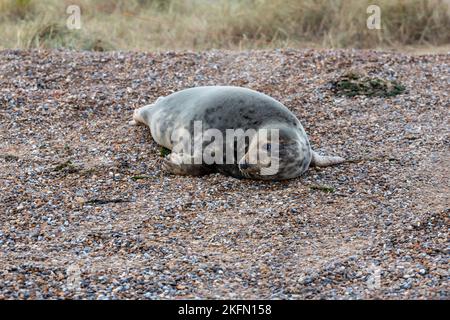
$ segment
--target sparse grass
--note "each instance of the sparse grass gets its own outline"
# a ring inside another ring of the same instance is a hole
[[[143,175],[135,175],[137,176],[133,176],[130,178],[134,181],[149,179],[153,178],[151,176]]]
[[[73,164],[70,160],[68,160],[62,163],[61,163],[54,167],[53,171],[58,172],[62,172],[66,174],[76,173],[80,171],[80,168],[79,168]]]
[[[327,193],[334,193],[336,190],[332,187],[325,185],[311,185],[310,188],[311,190],[320,191]]]
[[[30,0],[0,0],[0,10],[1,14],[0,16],[0,20],[9,18],[14,20],[19,19],[24,19],[26,16],[34,13],[34,3]]]
[[[314,47],[395,48],[401,46],[440,46],[450,44],[450,21],[449,0],[290,0],[109,0],[42,0],[0,0],[0,29],[2,33],[0,48],[64,48],[88,50],[130,50],[205,49],[216,48],[239,49],[286,47]],[[80,5],[82,29],[78,30],[68,30],[65,25],[67,17],[66,8],[70,4]],[[368,15],[365,11],[370,3],[381,6],[381,30],[370,30],[365,26]]]

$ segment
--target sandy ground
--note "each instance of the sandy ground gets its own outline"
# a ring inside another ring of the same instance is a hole
[[[450,54],[415,56],[367,51],[274,50],[257,52],[153,53],[102,53],[55,51],[1,51],[0,59],[0,299],[25,298],[241,298],[335,299],[386,298],[449,299],[448,251],[449,193],[449,116]],[[134,109],[179,89],[201,85],[237,85],[259,90],[281,101],[300,118],[316,151],[343,156],[353,161],[339,166],[309,170],[303,177],[283,182],[265,182],[235,179],[217,174],[203,177],[179,177],[162,173],[160,151],[146,128],[127,125]],[[407,87],[407,92],[394,98],[337,97],[329,89],[329,83],[350,68],[357,68],[374,75],[396,79]]]

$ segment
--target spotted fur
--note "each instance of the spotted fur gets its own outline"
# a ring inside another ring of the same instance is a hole
[[[149,126],[154,140],[159,144],[172,150],[174,146],[171,137],[173,131],[182,128],[194,136],[193,127],[194,121],[202,121],[203,130],[216,128],[225,136],[226,129],[256,129],[279,129],[279,169],[267,175],[262,175],[267,166],[259,163],[248,167],[246,163],[249,153],[264,144],[255,137],[249,142],[244,158],[239,159],[235,158],[233,164],[214,164],[210,165],[202,164],[190,164],[185,161],[188,155],[181,155],[173,152],[164,160],[164,168],[174,174],[187,175],[199,175],[218,172],[240,178],[280,180],[298,177],[308,169],[310,165],[324,166],[343,162],[344,158],[336,157],[322,157],[312,151],[306,134],[300,122],[293,113],[282,104],[269,96],[246,88],[223,86],[210,86],[186,89],[158,99],[154,104],[145,106],[136,110],[133,117],[134,123],[140,123]],[[223,148],[227,148],[225,138]]]

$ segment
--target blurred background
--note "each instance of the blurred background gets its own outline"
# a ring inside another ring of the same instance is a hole
[[[258,0],[67,0],[0,0],[0,49],[11,48],[60,48],[103,51],[114,50],[144,50],[148,51],[225,49],[238,50],[288,47],[299,48],[361,48],[384,49],[413,52],[450,52],[450,0]],[[69,14],[65,11],[69,5],[77,5],[81,11],[81,28],[73,30],[68,28],[66,24]],[[369,5],[378,5],[381,10],[381,29],[370,29],[365,25],[369,15],[367,9]]]

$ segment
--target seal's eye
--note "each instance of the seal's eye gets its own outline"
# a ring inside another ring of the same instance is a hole
[[[266,144],[266,149],[267,151],[271,151],[271,144]]]

